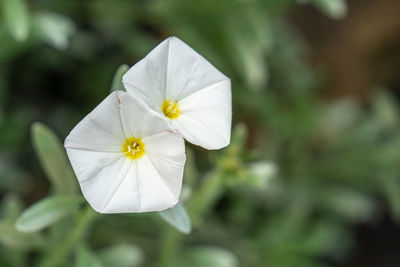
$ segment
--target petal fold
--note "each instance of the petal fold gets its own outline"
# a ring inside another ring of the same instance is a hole
[[[178,129],[185,139],[194,144],[209,149],[219,149],[225,147],[230,143],[232,110],[231,105],[231,91],[230,80],[227,80],[214,84],[196,92],[182,100],[178,103],[182,114],[176,119],[171,121],[172,127]]]
[[[208,149],[219,149],[228,145],[230,140],[232,110],[231,103],[231,85],[230,80],[203,57],[177,37],[170,37],[162,42],[143,59],[135,65],[124,75],[123,80],[128,93],[141,100],[159,114],[169,121],[171,129],[177,130],[190,142]],[[161,106],[167,100],[177,102],[181,113],[178,118],[169,119],[163,114]]]
[[[185,157],[184,141],[181,135],[171,131],[168,121],[139,100],[133,99],[128,93],[118,91],[112,93],[76,126],[65,140],[65,145],[69,159],[79,182],[83,194],[91,206],[97,211],[103,213],[114,213],[160,211],[175,205],[180,195]],[[122,151],[122,146],[126,138],[133,137],[142,138],[145,154],[133,160],[125,155]]]
[[[166,99],[176,100],[178,101],[196,92],[197,91],[224,80],[229,80],[229,78],[224,75],[202,56],[181,40],[175,37],[171,37],[168,39],[169,45],[169,52],[166,83],[166,91],[165,95]]]
[[[116,93],[112,93],[106,98],[91,112],[81,121],[77,124],[67,137],[63,145],[67,148],[72,148],[89,150],[107,152],[121,152],[121,140],[124,140],[123,127],[119,115],[119,105]]]
[[[161,115],[148,107],[146,104],[139,100],[134,99],[132,96],[125,92],[119,91],[117,93],[118,100],[120,103],[120,115],[123,127],[124,132],[126,137],[134,136],[135,137],[140,138],[162,132],[170,131],[170,127],[169,122]]]
[[[146,154],[150,161],[161,177],[168,188],[176,199],[179,198],[182,182],[184,166],[186,160],[184,140],[180,134],[176,133],[162,133],[150,136],[143,139],[146,145]]]

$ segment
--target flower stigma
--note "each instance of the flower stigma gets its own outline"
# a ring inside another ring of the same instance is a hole
[[[126,157],[130,158],[132,160],[138,159],[139,158],[145,154],[144,145],[144,144],[141,139],[142,138],[130,137],[126,139],[122,146],[122,153],[124,153]]]
[[[166,117],[167,117],[172,120],[178,118],[180,115],[180,110],[178,106],[178,102],[176,101],[169,100],[165,100],[161,107],[161,109]]]

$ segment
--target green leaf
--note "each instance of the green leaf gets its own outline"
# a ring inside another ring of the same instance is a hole
[[[2,0],[3,6],[3,14],[5,21],[5,23],[10,33],[15,40],[20,41],[24,41],[28,38],[29,34],[29,16],[27,6],[25,0]]]
[[[76,251],[75,257],[76,261],[76,267],[101,267],[103,266],[101,262],[86,246],[82,245],[80,245]]]
[[[37,233],[23,233],[16,230],[13,223],[4,221],[0,223],[0,242],[7,247],[24,250],[29,249],[36,247],[40,247],[44,245],[43,238]]]
[[[381,91],[376,92],[373,97],[373,101],[372,106],[375,119],[381,126],[391,129],[393,129],[398,126],[399,122],[399,111],[397,103],[394,97],[382,88],[377,88]]]
[[[236,149],[241,149],[244,145],[247,139],[248,133],[247,126],[243,123],[238,123],[234,128],[232,132],[232,135],[231,144],[228,148],[231,146],[238,148]]]
[[[63,195],[57,195],[48,197],[34,204],[25,210],[20,217],[16,220],[16,226],[17,230],[24,232],[33,232],[38,231],[54,223],[64,217],[76,211],[83,200],[81,196]]]
[[[345,0],[313,0],[314,4],[322,11],[327,15],[330,17],[334,19],[340,19],[344,18],[347,14],[347,5]]]
[[[187,212],[183,205],[179,202],[174,206],[166,210],[159,212],[160,217],[165,221],[175,228],[179,231],[183,233],[187,234],[191,232],[191,222]]]
[[[144,258],[142,250],[138,247],[134,245],[130,244],[120,244],[103,249],[99,251],[98,255],[100,259],[104,266],[123,267],[127,267],[136,266],[142,263]]]
[[[334,101],[324,106],[320,113],[317,122],[318,131],[327,139],[331,140],[335,140],[341,135],[345,134],[351,130],[360,121],[362,117],[362,108],[360,104],[356,99],[350,98],[342,98],[342,99]]]
[[[177,266],[181,267],[185,266],[198,267],[239,267],[239,262],[236,256],[231,252],[225,249],[221,248],[208,246],[199,247],[187,250],[178,261]]]
[[[76,178],[69,163],[64,149],[61,143],[55,134],[46,126],[40,123],[34,123],[31,128],[32,137],[32,141],[40,162],[56,193],[75,193],[77,190]]]
[[[75,31],[75,25],[72,20],[67,17],[55,13],[47,12],[43,12],[35,15],[34,20],[34,25],[37,32],[40,38],[56,49],[63,50],[67,48],[69,44],[69,38]]]
[[[319,196],[316,202],[323,206],[325,210],[336,213],[342,217],[352,221],[357,222],[368,221],[372,216],[376,206],[372,199],[366,195],[360,192],[344,187],[329,185],[326,189],[320,190],[317,193]]]
[[[9,222],[14,223],[15,221],[21,213],[23,208],[22,202],[18,195],[14,193],[9,193],[3,198],[2,216],[4,220]]]
[[[262,46],[262,41],[257,38],[257,34],[253,31],[251,23],[249,18],[256,16],[247,10],[240,9],[230,16],[229,22],[225,24],[227,32],[232,44],[232,53],[237,56],[233,60],[234,65],[244,80],[248,88],[254,91],[259,91],[265,88],[269,79],[269,72],[265,57],[265,47]],[[265,33],[268,31],[267,26],[262,24]],[[241,21],[237,20],[237,17],[242,17]]]
[[[258,162],[254,162],[248,165],[249,175],[249,177],[248,182],[253,185],[259,188],[262,188],[267,186],[272,178],[276,175],[278,171],[278,167],[277,166],[274,162],[268,161],[260,161]]]
[[[93,221],[96,218],[97,214],[88,204],[82,209],[80,209],[74,217],[76,218],[73,230],[64,235],[64,239],[55,246],[50,247],[44,254],[45,254],[40,260],[37,266],[42,267],[49,267],[60,266],[67,261],[70,254],[82,238],[89,230]]]
[[[129,67],[128,65],[124,64],[117,69],[117,70],[114,75],[110,92],[113,92],[118,90],[123,91],[125,91],[125,88],[122,82],[122,76],[128,71]]]

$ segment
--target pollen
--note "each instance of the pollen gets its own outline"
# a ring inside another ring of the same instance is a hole
[[[126,139],[122,146],[122,153],[124,153],[124,155],[132,160],[133,160],[137,159],[141,157],[145,154],[144,145],[144,144],[141,139],[142,138],[130,137]]]
[[[161,109],[165,115],[167,117],[172,120],[178,118],[180,115],[180,110],[178,106],[178,102],[176,101],[169,100],[165,100],[161,107]]]

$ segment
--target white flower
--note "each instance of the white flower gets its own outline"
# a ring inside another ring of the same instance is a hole
[[[136,98],[142,99],[146,104],[160,114],[167,117],[172,129],[176,129],[190,142],[208,149],[217,149],[227,146],[230,142],[232,109],[231,104],[231,86],[230,79],[220,72],[205,59],[182,41],[174,36],[163,41],[144,58],[133,66],[123,77],[123,82],[128,92]]]
[[[128,93],[119,91],[111,94],[78,124],[71,132],[65,141],[66,150],[81,187],[83,193],[88,202],[96,211],[104,213],[135,212],[158,211],[171,207],[177,203],[181,188],[184,164],[186,159],[183,139],[180,134],[171,131],[164,118],[133,98]]]

